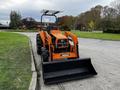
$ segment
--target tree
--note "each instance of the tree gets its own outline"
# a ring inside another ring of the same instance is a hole
[[[117,10],[119,16],[120,14],[120,0],[113,0],[115,1],[111,2],[111,6],[115,9]]]
[[[75,28],[74,27],[75,17],[71,16],[61,16],[63,17],[59,17],[58,20],[60,22],[58,22],[60,26],[65,27],[69,27],[71,29]]]
[[[105,6],[102,11],[102,17],[106,19],[112,19],[117,17],[117,10],[111,7],[107,6]]]
[[[99,25],[101,17],[101,12],[103,7],[100,5],[98,5],[92,8],[90,9],[92,10],[86,11],[86,12],[79,15],[78,16],[77,20],[76,21],[76,25],[80,25],[81,25],[81,24],[85,26],[85,28],[89,29],[90,27],[89,28],[89,24],[92,20],[94,23],[94,29],[97,29]],[[77,27],[78,27],[79,26],[77,26]]]
[[[11,11],[10,16],[10,27],[16,29],[17,27],[18,29],[21,23],[21,17],[20,13],[19,13],[15,11]]]
[[[118,10],[116,8],[109,6],[105,6],[102,11],[102,16],[100,25],[103,31],[103,32],[112,33],[119,33],[120,32],[120,28],[119,30],[120,27],[120,23],[119,25],[120,21],[119,14],[118,15]],[[114,5],[115,5],[115,4],[114,3]]]
[[[115,9],[117,10],[117,16],[115,20],[116,21],[115,26],[118,33],[120,33],[120,0],[113,0],[115,1],[111,2],[111,6]]]
[[[91,20],[88,24],[90,29],[90,31],[94,30],[95,26],[95,22]]]
[[[28,29],[32,29],[36,27],[37,25],[37,23],[34,18],[30,17],[25,17],[27,18],[22,19],[22,22],[23,26],[24,26]]]

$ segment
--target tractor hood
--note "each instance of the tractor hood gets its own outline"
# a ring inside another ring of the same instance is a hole
[[[60,30],[53,30],[52,29],[51,34],[58,39],[66,39],[68,38],[64,35],[62,33]]]

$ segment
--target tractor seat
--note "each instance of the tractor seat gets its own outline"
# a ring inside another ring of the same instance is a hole
[[[48,31],[53,30],[58,30],[58,27],[57,26],[53,26],[49,25],[51,26],[47,26],[47,29]]]

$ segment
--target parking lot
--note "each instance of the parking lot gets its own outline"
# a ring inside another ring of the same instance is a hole
[[[41,90],[120,90],[120,41],[111,41],[95,39],[89,39],[79,38],[79,49],[80,57],[82,58],[91,57],[91,60],[94,67],[98,73],[98,75],[94,77],[89,78],[80,80],[67,82],[60,84],[47,86],[43,84],[42,76],[41,75],[40,82]],[[32,41],[32,45],[34,52],[35,57],[37,62],[37,66],[40,70],[41,72],[41,62],[40,57],[41,56],[37,55],[36,48],[36,33],[21,33],[27,35],[31,40]]]

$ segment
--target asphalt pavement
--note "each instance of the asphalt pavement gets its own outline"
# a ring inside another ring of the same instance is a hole
[[[60,84],[54,85],[50,85],[48,86],[43,84],[43,80],[41,75],[40,82],[41,90],[120,90],[120,41],[111,41],[95,39],[91,39],[79,38],[79,49],[80,57],[83,58],[90,57],[93,65],[96,70],[98,73],[98,75],[93,77],[80,80],[73,81],[67,82]],[[38,33],[21,33],[25,35],[26,35],[30,38],[32,42],[32,46],[34,53],[37,64],[37,66],[41,73],[42,73],[41,68],[41,61],[40,57],[37,53],[36,48],[36,34]]]

